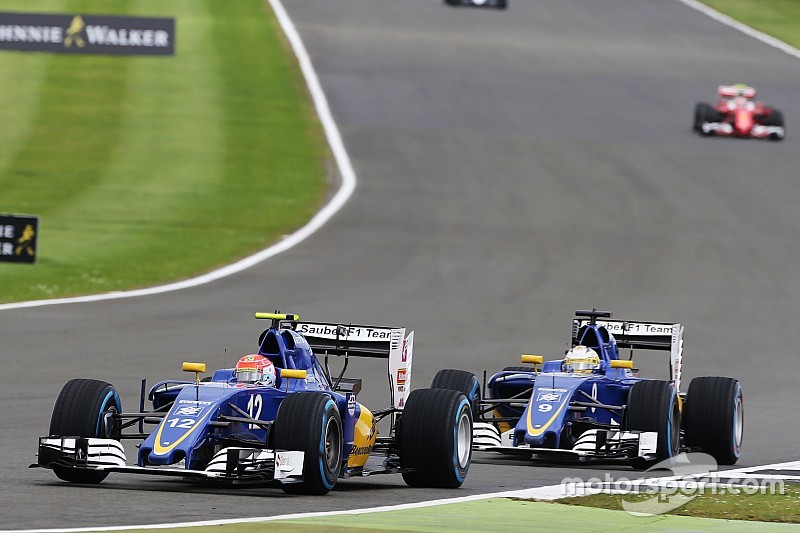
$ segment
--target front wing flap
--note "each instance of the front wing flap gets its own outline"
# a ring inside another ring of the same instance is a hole
[[[532,447],[526,445],[514,446],[511,439],[512,429],[501,434],[493,424],[476,422],[473,429],[473,448],[477,451],[491,451],[507,454],[524,455],[534,458],[576,460],[585,461],[594,459],[601,460],[623,460],[640,459],[651,460],[656,458],[657,432],[621,431],[601,429],[593,429],[585,432],[571,449],[542,448]]]
[[[128,465],[124,450],[120,442],[112,439],[49,436],[39,438],[38,461],[29,467],[53,468],[53,466],[80,469],[180,477],[234,482],[278,480],[282,483],[302,482],[304,451],[284,451],[254,448],[230,447],[219,450],[212,458],[204,470],[192,470],[184,468],[180,464],[163,467]]]

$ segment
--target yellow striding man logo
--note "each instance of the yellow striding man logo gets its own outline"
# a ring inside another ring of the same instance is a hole
[[[84,47],[86,43],[81,34],[85,28],[85,24],[81,16],[75,16],[66,31],[66,35],[64,42],[65,47],[71,47],[73,43],[77,45],[80,48]]]
[[[30,256],[35,256],[36,254],[33,243],[36,233],[32,225],[28,224],[25,227],[21,236],[17,241],[17,245],[15,249],[15,255],[22,255],[25,251]]]

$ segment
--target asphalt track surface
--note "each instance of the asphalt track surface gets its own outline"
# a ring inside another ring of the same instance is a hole
[[[731,375],[742,380],[746,401],[745,451],[740,466],[797,460],[798,318],[800,314],[800,185],[797,172],[800,137],[792,127],[800,115],[800,62],[674,1],[652,0],[517,0],[505,11],[448,8],[437,0],[290,0],[286,7],[305,41],[360,180],[353,199],[327,226],[296,248],[233,277],[185,291],[133,299],[2,311],[2,372],[0,376],[0,527],[7,529],[123,525],[360,508],[553,484],[570,475],[603,476],[604,467],[585,470],[517,464],[483,455],[476,458],[465,486],[456,491],[411,489],[397,475],[344,481],[327,497],[289,497],[277,489],[222,490],[169,480],[113,475],[100,486],[66,486],[47,471],[26,469],[34,459],[36,437],[46,432],[53,401],[64,382],[73,377],[92,377],[114,382],[128,408],[137,408],[139,379],[180,378],[180,361],[195,359],[220,367],[253,350],[262,327],[251,314],[276,308],[314,320],[406,326],[415,330],[414,385],[425,386],[440,367],[465,368],[479,373],[515,364],[519,353],[564,354],[574,309],[595,307],[612,311],[620,318],[681,322],[686,325],[684,381],[698,375]],[[716,84],[742,81],[756,85],[764,99],[783,109],[789,132],[784,143],[699,138],[689,129],[694,102],[713,98]],[[383,367],[378,362],[351,363],[352,375],[366,378],[362,402],[375,407],[388,404]],[[644,375],[666,376],[667,358],[638,358]]]

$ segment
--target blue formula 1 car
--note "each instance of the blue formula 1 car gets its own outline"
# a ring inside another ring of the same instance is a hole
[[[683,328],[680,324],[611,320],[611,312],[576,311],[572,329],[571,348],[564,359],[545,362],[539,371],[542,356],[522,355],[522,362],[534,365],[508,367],[492,376],[482,387],[474,374],[461,370],[441,370],[434,379],[432,387],[449,388],[463,392],[471,401],[475,419],[474,442],[476,450],[494,451],[550,460],[587,460],[623,461],[637,468],[645,468],[657,462],[670,459],[683,451],[702,451],[714,457],[718,464],[734,464],[740,456],[743,428],[743,400],[741,384],[735,379],[726,377],[697,377],[692,380],[686,393],[680,391],[683,343]],[[670,380],[641,379],[633,366],[633,350],[661,350],[670,352]],[[620,348],[630,348],[630,358],[620,359]]]
[[[413,332],[406,337],[404,328],[396,328],[301,322],[296,315],[257,312],[256,317],[271,320],[271,326],[260,335],[258,353],[241,358],[235,369],[216,370],[210,378],[199,379],[206,366],[201,363],[184,363],[183,370],[197,373],[194,381],[163,380],[148,391],[143,379],[138,412],[124,412],[118,393],[110,383],[91,379],[73,379],[65,385],[55,403],[48,436],[39,438],[37,463],[30,466],[51,468],[61,480],[77,483],[99,483],[111,472],[162,475],[233,484],[251,482],[279,484],[286,493],[325,494],[334,487],[338,479],[384,473],[401,473],[408,486],[459,487],[466,478],[472,454],[472,416],[469,402],[459,391],[420,389],[410,392]],[[372,412],[356,400],[362,380],[344,378],[348,357],[368,357],[388,360],[392,406]],[[136,464],[128,464],[122,439],[139,440]],[[328,363],[331,356],[344,358],[339,375],[332,375]],[[378,436],[377,422],[388,417],[390,429],[387,437]],[[153,431],[145,432],[144,425],[155,425]],[[145,399],[153,406],[147,411]]]

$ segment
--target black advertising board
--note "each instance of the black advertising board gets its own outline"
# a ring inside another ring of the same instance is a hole
[[[0,50],[35,51],[62,53],[138,55],[175,55],[175,18],[153,18],[72,14],[40,14],[5,12],[0,12]]]
[[[38,217],[25,215],[6,215],[0,214],[0,262],[34,263],[36,258],[38,234]]]

